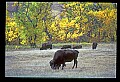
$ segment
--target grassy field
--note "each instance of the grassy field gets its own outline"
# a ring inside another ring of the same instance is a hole
[[[96,50],[92,50],[91,48],[91,44],[85,45],[84,45],[82,49],[76,49],[80,52],[78,58],[78,68],[76,68],[72,69],[73,64],[73,60],[72,62],[66,62],[66,67],[63,69],[65,70],[58,69],[60,70],[53,70],[50,68],[49,61],[53,58],[54,54],[60,48],[57,48],[45,50],[34,49],[22,50],[18,51],[20,50],[10,51],[10,50],[5,52],[5,77],[24,77],[41,78],[115,78],[116,76],[116,44],[111,44],[101,43],[103,44],[98,44],[98,46]]]

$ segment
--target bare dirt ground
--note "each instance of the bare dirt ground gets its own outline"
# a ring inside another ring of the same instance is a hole
[[[108,44],[102,43],[104,44],[99,44],[96,50],[92,50],[91,47],[92,46],[84,47],[84,45],[82,49],[76,49],[80,52],[78,58],[78,67],[73,69],[72,70],[73,62],[74,61],[70,62],[66,62],[66,66],[62,71],[61,69],[57,70],[53,70],[50,68],[49,61],[53,58],[54,54],[58,49],[47,50],[43,50],[35,49],[31,50],[13,51],[6,51],[5,54],[5,77],[24,77],[41,78],[116,78],[116,49],[116,44]]]

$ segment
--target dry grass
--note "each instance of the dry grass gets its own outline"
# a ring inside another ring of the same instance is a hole
[[[112,78],[110,77],[115,78],[116,76],[116,45],[114,44],[99,44],[97,49],[95,50],[90,49],[92,48],[82,49],[78,49],[79,53],[78,62],[78,67],[74,69],[72,69],[73,64],[73,60],[72,62],[66,62],[66,68],[65,66],[64,70],[58,69],[60,70],[53,70],[50,68],[49,61],[53,58],[54,52],[58,50],[59,49],[45,50],[36,50],[18,51],[8,51],[6,52],[5,65],[5,76],[8,77],[30,77],[47,78]]]

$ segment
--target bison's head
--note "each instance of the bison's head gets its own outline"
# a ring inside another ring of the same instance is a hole
[[[49,62],[52,69],[55,69],[54,61],[52,60]]]
[[[52,69],[60,69],[58,68],[62,65],[59,65],[55,64],[53,60],[52,60],[49,62]]]

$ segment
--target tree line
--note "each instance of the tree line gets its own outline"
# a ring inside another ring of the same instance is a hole
[[[53,5],[53,2],[13,2],[12,7],[14,10],[8,8],[9,6],[10,5],[6,4],[6,26],[5,30],[6,40],[6,44],[26,45],[34,45],[49,41],[53,43],[72,42],[94,42],[92,41],[101,42],[112,42],[116,41],[117,21],[117,4],[115,3],[103,3],[83,2],[58,2],[58,3],[62,9],[62,11],[60,11],[60,13],[54,16],[51,14],[53,14],[51,6]],[[12,14],[12,17],[9,15]]]

